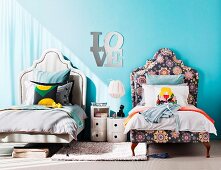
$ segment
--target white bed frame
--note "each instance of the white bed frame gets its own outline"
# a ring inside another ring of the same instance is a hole
[[[64,57],[61,52],[57,49],[49,49],[45,51],[44,51],[40,58],[33,63],[32,67],[28,68],[27,70],[23,71],[19,79],[19,83],[20,99],[21,104],[25,102],[24,101],[26,96],[26,90],[24,85],[26,81],[33,80],[33,70],[36,69],[44,71],[53,72],[60,71],[66,69],[71,69],[70,76],[69,80],[74,80],[74,84],[71,95],[73,95],[71,103],[80,105],[85,111],[86,103],[86,88],[87,86],[86,77],[83,72],[77,69],[72,67],[70,61],[64,59]],[[0,143],[68,143],[72,141],[73,139],[70,135],[66,134],[55,135],[35,134],[30,134],[10,133],[0,133]],[[84,128],[84,127],[80,129],[79,128],[77,134],[79,134]]]

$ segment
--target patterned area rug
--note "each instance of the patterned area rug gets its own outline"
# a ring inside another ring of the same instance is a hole
[[[133,158],[130,147],[131,143],[129,142],[116,143],[100,142],[74,142],[72,143],[71,143],[70,147],[64,147],[59,150],[56,154],[52,156],[52,160],[71,161],[146,161],[147,159],[146,154],[145,156],[146,148],[145,143],[141,143],[135,148],[136,154]],[[68,152],[68,157],[67,155]]]

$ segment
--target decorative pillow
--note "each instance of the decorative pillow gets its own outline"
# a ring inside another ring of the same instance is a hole
[[[189,86],[183,85],[182,86],[178,85],[157,85],[159,86],[151,85],[147,85],[143,84],[144,94],[145,98],[144,98],[146,107],[147,106],[152,107],[165,103],[176,103],[180,105],[181,106],[187,106],[188,104],[187,100],[189,93]]]
[[[60,85],[64,85],[66,83],[43,83],[34,81],[30,81],[30,82],[38,85],[48,86],[51,85],[49,86]]]
[[[184,76],[183,74],[177,75],[150,75],[146,74],[146,80],[147,84],[152,85],[175,85],[184,83]]]
[[[70,101],[69,100],[69,96],[71,91],[72,85],[73,87],[73,82],[69,82],[71,83],[64,84],[66,85],[58,86],[56,96],[56,101],[61,104],[64,105],[71,105]]]
[[[164,86],[166,87],[161,87],[160,90],[159,95],[158,93],[156,104],[159,105],[166,103],[168,103],[177,104],[177,100],[176,97],[170,87],[168,87]]]
[[[56,97],[57,87],[56,85],[52,86],[48,85],[49,86],[43,85],[36,85],[35,88],[34,98],[34,102],[33,104],[43,105],[51,107],[54,102],[56,102]]]
[[[51,83],[66,83],[68,81],[70,74],[70,69],[63,70],[58,72],[48,72],[42,71],[35,69],[33,73],[34,75],[34,81],[37,82],[48,84]]]
[[[51,86],[52,85],[58,85],[56,84],[44,84],[32,81],[25,81],[24,84],[26,90],[26,94],[24,100],[23,99],[23,104],[28,105],[32,105],[34,103],[35,89],[36,84],[41,85]],[[70,95],[72,88],[73,84],[74,85],[74,81],[73,81],[69,83],[72,83],[72,85],[65,86],[66,84],[62,86],[59,85],[57,89],[56,97],[56,101],[62,104],[63,105],[65,105],[67,104],[64,104],[65,102],[66,101],[68,102],[67,106],[68,105],[70,105],[70,99],[69,99],[62,102],[61,96],[59,96],[59,95],[60,94],[64,94],[66,90],[65,91],[64,87],[67,87],[69,92],[69,87],[70,89],[69,95],[66,91],[67,96],[70,98]],[[59,93],[58,95],[58,91],[59,91]],[[63,93],[62,91],[63,88]]]

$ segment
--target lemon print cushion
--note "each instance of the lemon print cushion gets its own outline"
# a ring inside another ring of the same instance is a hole
[[[56,102],[56,95],[57,89],[57,85],[36,85],[35,89],[34,100],[34,104],[40,105],[44,105],[49,107],[52,106],[53,103]]]

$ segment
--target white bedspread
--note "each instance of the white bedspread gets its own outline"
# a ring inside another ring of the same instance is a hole
[[[0,133],[31,133],[36,134],[34,133],[41,134],[68,134],[72,136],[76,141],[77,137],[77,131],[78,127],[81,127],[80,124],[86,117],[85,112],[80,107],[76,105],[70,106],[63,106],[65,107],[60,109],[38,108],[37,106],[28,106],[21,106],[11,110],[10,109],[0,110]],[[21,109],[24,107],[25,109]]]
[[[177,115],[179,116],[180,124],[179,131],[201,132],[206,132],[204,131],[217,135],[217,133],[214,124],[210,121],[203,115],[197,112],[191,111],[177,111]],[[133,129],[142,130],[172,130],[174,131],[176,127],[175,119],[174,117],[168,118],[162,118],[160,122],[161,123],[155,123],[147,122],[142,114],[135,114],[127,124],[124,132],[125,134],[129,132],[129,131]],[[135,106],[138,107],[143,107],[141,106]]]

